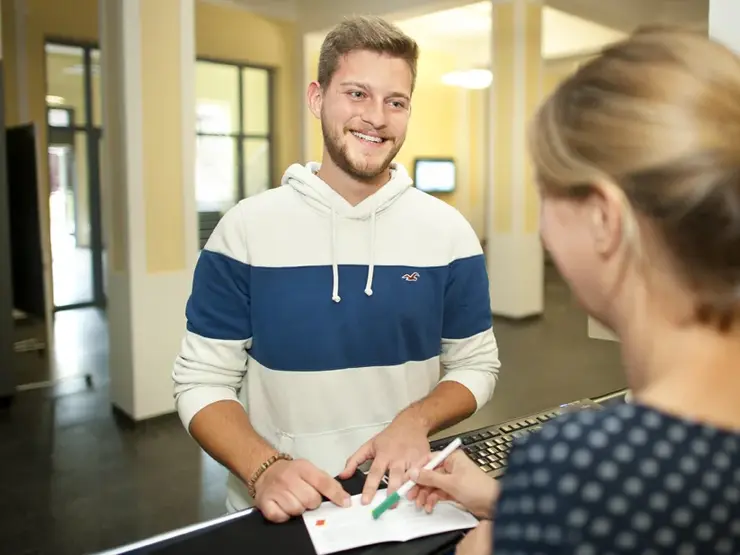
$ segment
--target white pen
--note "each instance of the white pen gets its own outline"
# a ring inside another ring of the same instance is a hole
[[[394,505],[413,488],[417,484],[412,480],[407,480],[397,491],[390,495],[372,511],[373,518],[376,519],[386,510]],[[459,437],[456,438],[441,451],[434,456],[423,468],[425,470],[433,470],[445,461],[447,457],[463,444]]]

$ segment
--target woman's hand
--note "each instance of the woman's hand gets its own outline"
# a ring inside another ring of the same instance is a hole
[[[455,555],[491,555],[492,551],[492,531],[493,527],[492,522],[488,520],[484,520],[474,529],[467,534],[458,544],[456,550]]]
[[[417,485],[409,492],[408,499],[415,500],[417,506],[431,512],[438,501],[443,500],[452,500],[458,502],[479,519],[490,519],[493,506],[499,494],[499,483],[488,476],[471,460],[463,452],[458,450],[451,454],[439,468],[433,471],[412,469],[409,473],[409,478],[415,481]]]

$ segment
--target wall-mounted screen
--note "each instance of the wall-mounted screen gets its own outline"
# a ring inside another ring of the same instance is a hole
[[[417,158],[414,162],[414,182],[416,187],[421,190],[430,193],[448,193],[454,191],[456,186],[456,166],[455,161],[451,158]]]

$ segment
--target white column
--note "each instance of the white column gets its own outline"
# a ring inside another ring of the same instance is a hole
[[[185,304],[190,291],[193,270],[197,257],[197,217],[194,192],[195,106],[195,65],[194,0],[100,0],[101,53],[104,108],[104,129],[102,153],[102,187],[109,274],[107,287],[110,340],[110,391],[112,404],[135,421],[174,411],[171,374],[185,325]]]
[[[714,39],[723,43],[740,54],[740,34],[737,29],[740,29],[740,3],[736,0],[709,0],[709,36]]]
[[[541,314],[543,310],[543,252],[538,232],[539,216],[538,199],[526,146],[526,125],[540,100],[541,90],[542,60],[541,56],[542,2],[537,0],[492,0],[491,61],[493,80],[490,90],[489,172],[487,197],[486,238],[486,252],[491,291],[491,309],[493,314],[513,318],[522,318]]]

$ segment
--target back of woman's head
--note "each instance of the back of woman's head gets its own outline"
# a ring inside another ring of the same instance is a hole
[[[683,283],[695,293],[697,317],[727,329],[740,311],[740,60],[726,48],[701,35],[686,31],[654,28],[638,31],[626,40],[609,47],[566,80],[540,108],[530,133],[531,152],[540,185],[545,195],[587,195],[595,183],[606,183],[620,187],[626,200],[627,216],[638,215],[650,225]],[[639,241],[639,234],[625,239]]]

